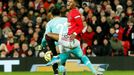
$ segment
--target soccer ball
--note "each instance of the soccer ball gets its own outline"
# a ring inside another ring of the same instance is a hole
[[[51,53],[52,55],[51,51],[47,51],[44,55],[44,59],[47,61],[50,61],[51,59]]]

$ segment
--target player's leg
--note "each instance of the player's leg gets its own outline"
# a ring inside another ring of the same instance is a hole
[[[62,74],[62,75],[66,75],[67,71],[66,73],[66,69],[65,68]],[[65,59],[65,63],[61,64],[65,67],[66,61]]]
[[[46,66],[50,66],[56,63],[63,64],[64,64],[69,56],[69,53],[67,51],[66,53],[62,53],[57,56],[58,57],[53,57],[51,61],[44,65]]]
[[[67,52],[66,53],[62,53],[58,55],[57,57],[53,57],[51,61],[47,63],[46,66],[49,66],[55,64],[55,63],[59,63],[60,66],[59,67],[58,70],[63,72],[62,75],[66,75],[66,70],[64,66],[65,66],[65,63],[67,59],[69,58],[69,53]],[[61,66],[62,65],[62,66]],[[62,67],[62,68],[61,68]]]
[[[76,57],[80,58],[85,65],[91,70],[93,74],[96,74],[97,72],[95,69],[87,56],[83,55],[83,53],[80,47],[80,46],[76,47],[75,49],[71,50],[71,54],[72,52]]]
[[[62,75],[66,75],[66,69],[65,69],[66,60],[64,60],[65,62],[61,64],[63,65],[60,67],[64,68],[64,72],[62,69]],[[58,45],[58,47],[59,53],[63,53],[64,51],[63,50],[63,46],[62,45]],[[66,59],[69,57],[69,54],[65,55],[67,56]],[[59,69],[60,65],[59,67],[58,65],[58,71]]]
[[[46,35],[46,40],[50,49],[52,52],[54,57],[58,55],[57,54],[55,43],[55,40],[51,39],[50,37]],[[55,75],[58,75],[58,64],[56,63],[52,65],[53,70]]]
[[[64,67],[67,59],[69,58],[70,54],[69,52],[64,52],[66,53],[62,53],[59,55],[60,61],[60,65],[62,65],[58,67],[63,67],[58,69],[59,70],[62,72],[62,75],[66,75],[66,68]]]

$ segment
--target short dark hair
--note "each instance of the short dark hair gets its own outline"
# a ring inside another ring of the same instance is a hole
[[[80,6],[78,0],[74,0],[74,2],[75,2],[77,7],[79,7]]]
[[[55,16],[59,16],[60,14],[60,9],[59,9],[55,7],[54,7],[51,12],[52,12],[52,15]]]

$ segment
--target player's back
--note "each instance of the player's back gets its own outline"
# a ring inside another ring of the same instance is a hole
[[[50,30],[50,32],[57,33],[63,33],[61,34],[66,33],[67,33],[68,28],[67,23],[67,18],[63,17],[58,17],[54,18],[48,22],[47,26],[48,25],[47,29],[48,27]]]

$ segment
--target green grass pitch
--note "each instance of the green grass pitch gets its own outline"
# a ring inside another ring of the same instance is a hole
[[[0,72],[0,75],[53,75],[53,73],[51,72],[11,72],[3,73],[5,72]],[[134,71],[107,71],[103,73],[105,74],[103,75],[134,75]],[[67,75],[94,75],[90,72],[68,72]],[[58,75],[63,75],[61,73]]]

